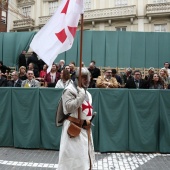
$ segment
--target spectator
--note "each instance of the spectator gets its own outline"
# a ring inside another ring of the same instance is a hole
[[[121,84],[126,84],[127,80],[133,78],[132,74],[132,70],[129,66],[127,69],[126,67],[125,74],[123,76],[123,83]]]
[[[154,75],[155,69],[152,67],[151,66],[148,70],[148,75],[146,76],[145,77],[147,88],[149,88],[149,85],[153,78],[153,73]]]
[[[34,73],[34,75],[36,78],[39,77],[39,73],[37,69],[35,68],[35,64],[33,63],[29,63],[28,68],[28,70],[32,70]]]
[[[18,61],[18,65],[19,69],[21,66],[25,66],[26,68],[26,58],[25,57],[26,51],[22,51],[20,55],[19,56]]]
[[[22,81],[27,79],[26,71],[26,67],[25,66],[21,66],[19,69],[19,79],[23,80]]]
[[[34,51],[30,57],[28,57],[27,62],[27,68],[31,62],[32,63],[34,64],[34,68],[38,70],[38,58],[36,53]]]
[[[2,75],[6,73],[6,71],[10,72],[11,69],[8,67],[2,64],[4,63],[1,61],[0,62],[0,67],[1,73]]]
[[[60,80],[58,80],[56,85],[55,88],[64,88],[70,84],[71,83],[73,83],[72,79],[71,81],[70,73],[67,69],[63,69],[60,74]]]
[[[43,79],[43,81],[47,73],[47,68],[49,67],[45,64],[44,63],[43,70],[40,71],[40,73],[39,77]]]
[[[100,73],[100,69],[95,66],[94,62],[91,62],[88,69],[90,71],[92,78],[98,78],[98,76],[102,75]]]
[[[69,64],[71,77],[72,81],[75,81],[76,76],[76,72],[74,64],[70,64],[72,63]]]
[[[55,64],[53,64],[50,72],[46,75],[44,80],[45,82],[45,87],[55,87],[55,86],[57,82],[60,78],[60,73],[58,71],[58,66]]]
[[[61,72],[65,67],[65,61],[64,60],[60,60],[59,63],[59,67],[58,71]]]
[[[38,70],[39,72],[44,69],[43,68],[43,67],[46,63],[41,59],[39,60],[38,61]]]
[[[153,78],[149,86],[149,89],[164,89],[164,85],[163,82],[160,77],[157,73],[154,73]]]
[[[121,84],[122,86],[122,81],[120,76],[116,74],[118,73],[117,72],[116,69],[112,69],[112,77],[116,78],[116,79],[120,86]]]
[[[168,73],[168,77],[170,77],[170,71],[169,66],[169,62],[165,62],[164,65],[164,69],[166,69]]]
[[[161,70],[160,68],[159,75],[162,80],[164,84],[164,89],[167,89],[169,84],[170,84],[170,77],[168,77],[168,73],[166,69],[162,68]]]
[[[2,76],[2,71],[0,69],[0,87],[6,87],[7,85],[7,79],[6,78]]]
[[[27,79],[23,81],[21,87],[40,87],[40,85],[39,81],[35,80],[34,78],[34,74],[33,70],[28,70],[27,73]]]
[[[112,77],[112,70],[110,69],[106,69],[108,70],[105,70],[104,76],[100,76],[97,78],[96,85],[98,88],[118,88],[118,83],[116,79],[117,78]]]
[[[19,73],[17,71],[13,71],[15,72],[12,72],[11,76],[12,75],[11,81],[10,79],[8,82],[8,87],[21,87],[22,82],[19,78]]]
[[[143,89],[147,88],[146,81],[141,78],[142,76],[141,77],[141,72],[139,70],[135,70],[134,73],[134,77],[128,79],[126,83],[125,88]]]

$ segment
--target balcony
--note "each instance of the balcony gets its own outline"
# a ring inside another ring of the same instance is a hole
[[[130,6],[117,7],[104,9],[90,10],[85,12],[84,17],[85,22],[92,21],[92,20],[95,21],[101,21],[108,20],[112,19],[110,20],[125,19],[134,18],[136,15],[136,6],[134,5]]]
[[[130,6],[118,7],[113,8],[103,9],[89,10],[84,12],[84,22],[99,21],[111,20],[122,19],[133,19],[136,15],[136,6],[134,5]],[[39,17],[39,25],[40,27],[46,24],[46,23],[49,19],[52,16],[41,16],[43,17]]]
[[[34,26],[34,20],[30,18],[24,18],[26,19],[18,20],[13,21],[14,25],[13,24],[13,28],[14,32],[16,30],[27,30],[25,29],[30,30],[32,30]]]
[[[146,14],[148,17],[161,16],[169,16],[170,14],[170,3],[166,2],[168,3],[163,3],[151,4],[147,4],[146,7]]]

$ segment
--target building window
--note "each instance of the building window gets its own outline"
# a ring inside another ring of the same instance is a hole
[[[154,32],[167,32],[167,24],[157,24],[155,25],[154,26]]]
[[[23,7],[22,10],[24,16],[26,17],[30,17],[31,13],[31,6],[27,7]]]
[[[126,31],[126,27],[116,27],[116,31]]]
[[[53,15],[58,7],[59,5],[58,1],[56,2],[49,2],[49,15]]]
[[[2,11],[1,18],[1,22],[2,24],[6,24],[6,12],[4,11]]]
[[[84,8],[85,12],[86,10],[90,10],[91,8],[91,0],[84,0]]]
[[[115,0],[115,6],[123,6],[128,5],[128,0]]]
[[[153,3],[164,3],[168,2],[168,0],[153,0]]]

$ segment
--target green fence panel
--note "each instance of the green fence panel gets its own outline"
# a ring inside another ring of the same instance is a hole
[[[3,41],[4,33],[0,33],[0,61],[3,61]]]
[[[99,150],[100,152],[119,151],[124,151],[128,150],[128,90],[122,90],[114,89],[116,90],[108,89],[100,89],[99,104]]]
[[[129,90],[129,150],[135,152],[154,152],[158,151],[158,146],[159,126],[159,90]]]
[[[139,33],[141,32],[135,33],[136,32],[132,33],[132,39],[131,48],[132,54],[131,56],[130,67],[136,68],[140,68],[144,67],[145,63],[145,33]]]
[[[169,33],[160,33],[159,36],[159,45],[158,43],[159,48],[158,50],[159,62],[158,60],[159,66],[157,67],[161,68],[164,67],[164,62],[170,62],[170,38]]]
[[[118,63],[118,57],[117,59],[118,53],[118,32],[115,32],[110,31],[106,32],[106,53],[104,57],[105,57],[105,66],[113,67],[117,67]]]
[[[91,93],[93,101],[92,103],[93,109],[93,113],[96,112],[96,116],[94,118],[92,122],[94,126],[92,126],[93,137],[94,147],[95,151],[99,151],[99,141],[98,143],[99,139],[99,89],[89,89],[87,90]]]
[[[11,89],[5,88],[0,88],[0,107],[1,105],[0,114],[0,146],[13,146],[13,140],[12,123],[12,116],[11,109],[12,111],[11,104]]]
[[[14,145],[15,147],[28,148],[40,148],[40,128],[39,109],[39,89],[37,88],[13,88],[12,91],[12,107],[13,127]]]
[[[96,65],[99,66],[104,66],[105,60],[105,52],[106,54],[105,49],[106,51],[105,45],[106,41],[105,43],[106,39],[105,41],[105,32],[99,31],[95,31],[94,33],[93,31],[92,38],[92,60],[95,60],[96,61]]]
[[[161,90],[160,93],[160,127],[159,144],[160,145],[159,148],[160,152],[166,153],[167,151],[169,154],[170,150],[170,102],[169,98],[170,92],[169,90]]]
[[[63,89],[54,89],[50,88],[52,89],[40,89],[40,110],[41,120],[40,118],[41,126],[41,143],[43,148],[48,149],[54,149],[59,150],[60,142],[61,131],[61,127],[56,127],[55,119],[56,117],[56,111],[59,100],[60,100]]]
[[[19,32],[21,33],[14,32],[4,33],[3,46],[3,59],[4,65],[11,66],[16,66],[18,61],[18,57],[22,50],[28,50],[30,44],[32,39],[35,34],[35,32]]]
[[[158,43],[159,45],[158,40],[158,35],[160,34],[156,33],[145,33],[145,37],[146,41],[145,50],[146,52],[145,59],[146,57],[145,62],[146,62],[145,65],[146,68],[153,67],[158,68],[159,64],[158,65],[159,58],[158,60],[159,55],[158,57],[158,50],[159,48]]]
[[[119,32],[118,47],[118,67],[128,67],[130,66],[131,56],[132,40],[132,33],[130,32],[126,32],[122,31],[124,32]]]

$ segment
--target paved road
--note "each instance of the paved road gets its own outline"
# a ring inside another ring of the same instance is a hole
[[[149,154],[135,153],[137,154],[131,153],[95,153],[96,160],[94,165],[93,170],[170,170],[170,154]],[[59,152],[52,150],[37,150],[9,148],[2,148],[1,146],[0,151],[0,170],[53,170],[57,169],[58,165],[58,156]]]

